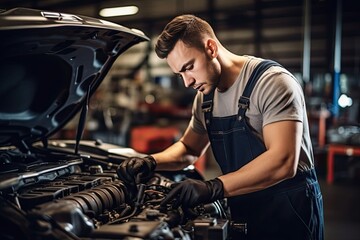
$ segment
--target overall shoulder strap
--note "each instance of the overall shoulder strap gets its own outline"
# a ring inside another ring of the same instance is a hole
[[[203,97],[202,110],[204,113],[205,121],[206,125],[210,125],[211,119],[212,118],[213,102],[215,87],[214,90],[213,90],[207,95],[204,94]]]
[[[278,66],[282,67],[280,64],[274,61],[270,60],[264,60],[259,63],[255,68],[249,78],[242,95],[239,99],[238,103],[239,111],[240,116],[244,116],[246,110],[249,106],[250,98],[251,92],[252,94],[253,89],[261,75],[269,68],[273,66]]]
[[[272,66],[281,66],[280,64],[274,61],[270,60],[264,60],[257,65],[253,71],[246,85],[242,95],[239,100],[238,102],[239,110],[239,114],[244,117],[247,107],[248,109],[249,103],[249,99],[252,91],[257,81],[260,77],[266,70]],[[204,112],[205,121],[206,125],[210,125],[212,116],[213,105],[214,89],[212,92],[207,95],[203,95],[202,111]]]

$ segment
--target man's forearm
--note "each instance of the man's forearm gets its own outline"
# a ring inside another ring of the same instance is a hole
[[[180,141],[178,141],[163,151],[158,153],[152,154],[152,155],[155,159],[157,163],[157,167],[156,170],[180,170],[192,164],[197,158],[197,156],[191,156],[191,151]]]

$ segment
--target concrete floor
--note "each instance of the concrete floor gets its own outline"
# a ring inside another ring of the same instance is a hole
[[[324,206],[325,232],[325,240],[360,240],[360,184],[349,180],[341,180],[336,181],[331,185],[327,184],[325,180],[320,177],[319,180],[323,194]]]

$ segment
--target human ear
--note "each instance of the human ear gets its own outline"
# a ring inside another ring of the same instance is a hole
[[[217,57],[218,52],[217,43],[213,40],[215,39],[208,39],[206,42],[206,49],[207,53],[209,56],[209,57],[213,58]]]

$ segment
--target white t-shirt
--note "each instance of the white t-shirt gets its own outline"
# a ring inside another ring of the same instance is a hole
[[[260,77],[253,90],[250,97],[250,105],[246,112],[247,121],[261,139],[263,139],[262,132],[263,127],[268,124],[279,121],[288,120],[298,121],[303,123],[303,131],[300,156],[298,169],[301,171],[310,169],[314,167],[313,153],[308,124],[305,101],[302,88],[294,76],[283,67],[273,66],[264,72],[264,74]],[[220,117],[236,115],[238,112],[238,101],[252,72],[258,63],[264,59],[249,56],[245,56],[248,58],[245,63],[243,68],[234,84],[225,92],[214,91],[213,112],[213,117]],[[202,134],[207,134],[205,125],[204,114],[201,107],[203,99],[203,94],[199,91],[195,97],[192,111],[193,115],[190,121],[190,125],[195,132]]]

